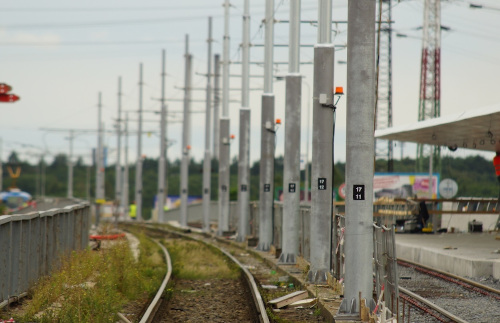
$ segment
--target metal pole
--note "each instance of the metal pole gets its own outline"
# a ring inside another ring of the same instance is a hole
[[[40,187],[41,179],[40,181],[41,175],[41,156],[36,167],[36,192],[35,194],[37,199],[41,198],[40,197]],[[0,153],[0,185],[2,184],[2,178],[3,174],[2,174],[1,155],[1,151]],[[0,186],[0,191],[2,191],[2,187]]]
[[[46,182],[46,166],[44,158],[45,152],[45,150],[41,158],[41,196],[43,201],[45,200]]]
[[[69,147],[68,166],[68,180],[67,197],[69,198],[73,198],[73,161],[72,163],[73,155],[73,149],[74,131],[70,130],[69,136],[68,141],[69,139]]]
[[[282,251],[279,259],[279,263],[292,264],[296,263],[296,258],[299,252],[299,224],[300,217],[299,213],[300,203],[300,143],[301,121],[301,87],[302,77],[299,71],[300,21],[300,0],[290,0],[289,49],[289,62],[288,73],[286,77],[285,127],[284,175],[283,180],[283,192],[284,197],[283,212]]]
[[[244,0],[243,27],[242,60],[242,105],[240,109],[239,149],[238,174],[238,200],[239,220],[237,242],[244,242],[249,231],[248,226],[250,207],[250,180],[249,176],[250,168],[250,118],[251,112],[249,106],[249,60],[250,38],[250,25],[249,0]]]
[[[166,129],[167,125],[166,120],[165,89],[166,65],[166,54],[165,50],[162,50],[162,62],[161,85],[161,110],[160,133],[160,155],[158,169],[158,185],[157,202],[158,222],[165,222],[164,215],[165,192],[166,162]]]
[[[229,125],[229,118],[222,118],[220,120],[220,140],[219,144],[220,148],[219,175],[219,202],[218,235],[222,235],[224,232],[229,230],[229,167],[230,169],[229,160],[230,151],[229,132],[230,134]]]
[[[224,14],[225,12],[224,21],[224,28],[223,51],[223,77],[222,84],[223,88],[222,99],[223,100],[222,105],[222,117],[229,117],[229,59],[230,61],[229,42],[230,38],[229,33],[229,14],[230,5],[229,0],[225,0],[224,7]]]
[[[220,236],[224,231],[229,231],[229,189],[230,183],[229,179],[230,175],[230,139],[229,98],[229,27],[229,11],[230,7],[229,0],[225,0],[224,7],[225,16],[224,21],[223,59],[222,100],[222,114],[220,120],[219,174],[219,224],[218,232]]]
[[[139,81],[139,102],[138,121],[137,154],[136,167],[135,190],[136,217],[138,221],[143,221],[142,212],[142,121],[143,99],[143,66],[140,62]]]
[[[220,128],[219,130],[220,122],[220,55],[215,53],[214,60],[214,98],[213,102],[214,108],[213,124],[214,126],[213,149],[213,158],[219,161],[219,154]]]
[[[274,0],[266,0],[265,22],[264,67],[264,92],[262,95],[261,116],[262,120],[261,135],[261,149],[259,198],[260,202],[259,209],[259,242],[256,250],[268,251],[272,242],[273,234],[273,218],[274,168],[275,134],[274,117],[274,99],[272,79],[273,77],[273,54],[274,22]]]
[[[128,220],[129,200],[129,169],[128,152],[129,148],[128,141],[128,113],[125,113],[124,136],[125,134],[124,153],[124,162],[123,179],[123,183],[122,200],[124,207],[124,218]]]
[[[209,221],[210,219],[211,177],[211,156],[210,152],[211,134],[211,129],[210,125],[211,121],[211,107],[212,97],[211,76],[212,70],[211,66],[212,54],[212,17],[209,17],[208,24],[208,37],[207,41],[208,45],[207,56],[207,75],[206,98],[205,142],[205,150],[203,166],[203,229],[206,233],[210,231],[210,225]]]
[[[308,91],[307,104],[307,121],[306,142],[306,146],[305,179],[305,201],[309,203],[309,193],[310,189],[309,178],[309,154],[310,138],[309,136],[311,127],[310,126],[311,108],[310,103],[312,99],[311,95],[310,94],[310,87],[308,83],[303,80],[303,84],[307,86]]]
[[[319,0],[318,3],[319,8],[318,15],[318,31],[317,38],[318,44],[328,44],[332,43],[331,37],[332,11],[332,0]]]
[[[429,199],[432,200],[433,198],[433,165],[434,161],[433,161],[436,148],[435,146],[430,146],[429,163]],[[433,233],[437,233],[440,228],[438,227],[440,226],[439,219],[438,215],[434,213],[433,215],[432,213],[432,227]]]
[[[312,199],[311,203],[310,238],[310,270],[307,277],[308,282],[319,284],[326,284],[330,265],[332,206],[333,172],[332,170],[333,152],[334,105],[333,98],[334,46],[331,42],[331,19],[332,11],[331,0],[319,0],[318,25],[318,42],[314,49],[314,73],[313,96],[313,123],[312,162],[311,191]]]
[[[122,178],[121,155],[121,110],[122,84],[122,80],[120,76],[118,79],[118,92],[117,96],[118,106],[118,115],[116,127],[117,135],[117,156],[115,168],[115,198],[117,201],[121,201],[121,197],[122,183],[121,185]]]
[[[187,226],[187,218],[188,190],[189,162],[190,154],[189,156],[190,144],[190,99],[191,77],[191,63],[192,57],[189,53],[189,36],[185,35],[185,74],[184,97],[183,126],[182,147],[181,174],[181,190],[180,194],[181,200],[181,217],[180,222],[181,226]]]
[[[375,12],[376,2],[371,0],[349,1],[348,12],[349,21],[347,54],[348,59],[347,66],[347,106],[346,193],[345,278],[344,300],[339,312],[351,313],[359,311],[358,297],[359,293],[365,298],[367,306],[371,306],[373,286],[372,268],[373,246],[373,183],[374,169],[373,165],[374,149],[374,121],[375,99]],[[353,300],[357,305],[351,306]]]
[[[100,204],[104,197],[104,183],[103,179],[104,169],[102,162],[103,150],[103,142],[102,115],[101,92],[99,92],[98,97],[98,144],[97,150],[95,155],[96,159],[96,203],[96,218],[95,223],[96,229],[99,225],[100,217]]]
[[[86,197],[87,201],[91,202],[90,189],[90,179],[91,165],[88,165],[86,169]]]

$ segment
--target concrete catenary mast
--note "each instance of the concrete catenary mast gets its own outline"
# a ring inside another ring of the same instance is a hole
[[[128,140],[128,114],[126,111],[125,115],[124,126],[124,158],[123,181],[123,187],[121,200],[124,207],[124,218],[128,220],[129,208],[129,175],[128,152],[128,147],[129,149]]]
[[[96,160],[96,219],[95,223],[97,228],[99,226],[100,218],[100,210],[101,212],[100,203],[105,199],[104,182],[105,172],[103,151],[104,133],[102,119],[102,99],[101,92],[99,92],[98,97],[98,137],[97,148],[95,156]]]
[[[333,181],[333,152],[334,106],[333,83],[334,61],[334,47],[331,36],[332,10],[332,0],[318,0],[318,30],[317,43],[314,48],[314,74],[313,97],[313,132],[312,153],[314,157],[312,161],[311,184],[311,205],[310,234],[311,239],[310,246],[310,269],[307,280],[314,283],[323,284],[327,283],[327,274],[330,270],[331,248],[332,195]]]
[[[263,251],[268,251],[272,242],[272,220],[273,212],[274,172],[275,135],[274,114],[274,104],[275,98],[273,92],[273,59],[274,27],[274,0],[266,0],[265,19],[264,65],[264,93],[262,94],[261,125],[261,157],[260,161],[259,210],[259,241],[257,249]]]
[[[187,226],[187,220],[188,216],[187,212],[188,196],[188,180],[189,172],[190,150],[190,119],[191,85],[191,73],[192,55],[189,54],[189,36],[185,35],[185,63],[184,94],[183,123],[182,146],[181,145],[182,152],[180,180],[180,191],[181,209],[180,222],[181,226]]]
[[[220,105],[221,101],[220,84],[220,54],[214,54],[214,78],[213,101],[213,107],[214,111],[213,116],[213,158],[218,161],[219,159],[219,154],[220,150],[219,146],[220,136]]]
[[[248,231],[250,192],[250,179],[249,175],[250,171],[250,120],[251,112],[249,106],[249,60],[250,38],[250,25],[249,0],[244,0],[243,27],[242,60],[242,90],[241,94],[242,100],[242,104],[240,110],[239,154],[238,169],[238,200],[239,220],[237,241],[241,242],[245,241]]]
[[[300,60],[299,50],[300,38],[300,0],[290,0],[289,48],[289,58],[288,73],[286,77],[285,127],[284,176],[283,185],[284,193],[283,234],[282,252],[280,256],[279,263],[295,264],[299,250],[298,236],[299,232],[300,180],[300,146],[301,124],[301,87],[302,77],[299,72]]]
[[[229,100],[229,66],[230,62],[229,51],[229,13],[230,5],[229,0],[226,0],[224,4],[224,9],[225,13],[224,18],[223,60],[222,87],[222,114],[220,120],[219,163],[219,222],[218,234],[220,235],[225,231],[229,231],[229,193],[230,161],[230,137]]]
[[[167,140],[166,136],[167,130],[167,124],[166,117],[167,113],[166,109],[167,109],[165,102],[165,89],[166,67],[166,54],[165,50],[162,50],[162,61],[161,84],[161,106],[160,129],[160,154],[158,168],[158,194],[157,192],[158,220],[160,222],[164,222],[164,206],[166,194],[165,184],[166,176],[166,148]]]
[[[208,233],[210,229],[209,223],[210,213],[211,182],[211,155],[210,151],[211,137],[211,112],[212,94],[211,75],[212,71],[211,67],[212,53],[212,17],[209,17],[208,24],[208,37],[207,41],[208,45],[207,56],[207,75],[206,98],[205,143],[205,149],[203,167],[203,230]]]
[[[360,299],[366,299],[366,306],[372,306],[373,280],[372,272],[373,242],[373,181],[374,171],[373,167],[374,147],[374,121],[376,77],[375,62],[375,12],[376,2],[372,0],[349,1],[348,9],[347,84],[347,95],[346,178],[346,203],[345,252],[345,278],[344,299],[338,312],[350,315],[355,315],[359,317]]]
[[[117,100],[118,112],[116,125],[117,141],[117,155],[115,169],[115,200],[121,203],[122,179],[121,154],[121,137],[122,133],[121,128],[121,113],[122,107],[121,103],[122,91],[121,93],[122,87],[122,80],[120,76],[118,79],[118,87]]]
[[[142,127],[143,93],[143,66],[141,62],[139,73],[139,99],[138,122],[137,149],[136,169],[135,184],[135,195],[136,213],[136,217],[138,221],[142,221],[142,183],[142,163],[143,159],[142,154]]]

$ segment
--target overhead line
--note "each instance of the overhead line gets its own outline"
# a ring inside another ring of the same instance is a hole
[[[59,45],[70,46],[105,45],[105,46],[112,45],[131,45],[144,44],[173,43],[180,43],[184,41],[178,40],[158,40],[156,41],[121,41],[99,42],[39,42],[0,42],[0,46],[57,46]],[[204,42],[202,39],[195,42]]]
[[[151,19],[126,20],[116,21],[105,21],[91,22],[71,23],[49,24],[27,24],[5,25],[1,25],[2,28],[11,29],[25,29],[38,28],[36,29],[45,28],[49,29],[54,28],[73,28],[92,27],[111,26],[115,26],[131,24],[141,24],[162,23],[166,23],[182,21],[191,20],[199,20],[207,17],[204,15],[200,15],[198,16],[170,17]],[[221,17],[221,15],[215,15],[215,17]]]
[[[37,12],[37,13],[42,11],[47,12],[51,11],[54,12],[71,12],[76,11],[80,12],[85,11],[87,12],[92,11],[114,11],[112,12],[121,11],[146,11],[169,10],[199,10],[214,9],[218,9],[219,6],[180,6],[176,7],[100,7],[102,8],[95,7],[91,8],[83,7],[73,7],[61,8],[51,7],[53,8],[42,7],[32,8],[34,7],[26,8],[15,8],[11,7],[7,8],[0,8],[0,12]]]

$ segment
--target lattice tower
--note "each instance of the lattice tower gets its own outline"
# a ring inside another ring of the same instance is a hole
[[[425,0],[424,9],[423,42],[421,66],[420,92],[418,121],[439,117],[440,115],[440,59],[441,37],[441,19],[440,0]],[[439,146],[419,145],[417,147],[417,161],[416,166],[418,173],[423,171],[428,168],[424,166],[424,158],[433,154],[433,168],[436,172],[440,170],[440,150]]]
[[[392,127],[392,14],[392,10],[391,6],[392,0],[378,0],[378,16],[377,20],[379,20],[377,32],[377,100],[375,118],[375,129],[383,129]],[[375,145],[375,154],[376,159],[383,159],[387,161],[387,172],[393,172],[393,142],[386,140],[376,140]]]

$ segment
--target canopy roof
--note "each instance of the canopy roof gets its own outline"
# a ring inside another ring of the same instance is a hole
[[[436,118],[401,126],[378,130],[374,131],[377,139],[395,140],[399,141],[442,146],[446,146],[453,150],[457,148],[475,149],[485,151],[500,151],[500,104],[478,109],[473,109],[457,114]]]

